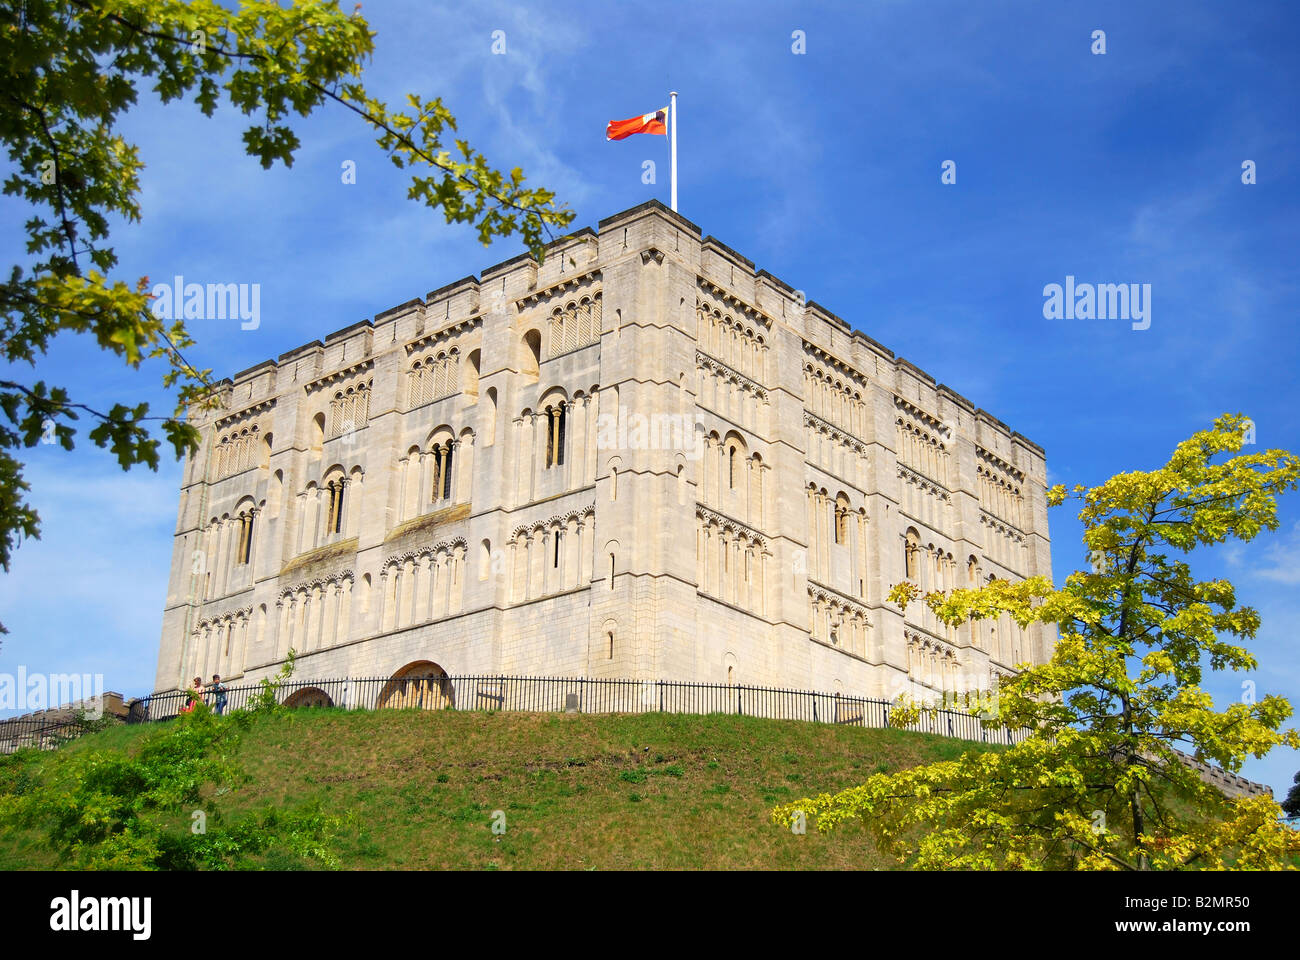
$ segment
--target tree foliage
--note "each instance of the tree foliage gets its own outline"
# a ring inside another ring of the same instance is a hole
[[[1293,776],[1293,783],[1284,799],[1280,805],[1289,819],[1300,819],[1300,770]]]
[[[345,820],[309,805],[295,810],[268,809],[229,820],[221,813],[222,799],[248,779],[233,758],[241,731],[255,715],[243,712],[228,718],[218,717],[201,701],[192,713],[182,714],[161,730],[146,735],[138,750],[82,749],[76,745],[52,752],[25,750],[0,758],[0,827],[37,830],[66,867],[93,870],[154,870],[226,869],[252,865],[251,857],[280,848],[330,867],[339,865],[329,845]]]
[[[75,400],[66,387],[21,379],[0,379],[0,566],[7,570],[18,538],[39,536],[39,517],[26,498],[29,488],[14,450],[48,440],[71,450],[81,418],[90,418],[89,440],[111,450],[124,470],[139,462],[157,469],[159,442],[168,441],[178,457],[198,444],[198,431],[184,419],[187,409],[214,400],[208,374],[185,358],[193,342],[182,321],[164,321],[149,310],[148,280],[114,277],[117,258],[108,241],[111,222],[140,220],[140,152],[116,130],[145,84],[165,102],[189,98],[209,117],[223,100],[251,119],[242,137],[246,151],[268,168],[278,162],[291,166],[299,143],[290,121],[327,105],[350,111],[366,126],[395,166],[412,171],[409,197],[441,211],[448,222],[472,225],[483,243],[517,234],[539,260],[552,230],[570,224],[574,213],[556,205],[551,191],[526,186],[522,170],[498,171],[463,139],[455,138],[456,119],[440,99],[409,95],[406,110],[394,109],[367,93],[361,81],[362,68],[373,52],[373,35],[359,11],[344,15],[335,2],[244,0],[235,11],[208,0],[23,0],[0,7],[0,133],[12,168],[3,190],[30,206],[25,255],[0,276],[0,345],[11,366],[35,368],[59,333],[84,334],[130,367],[156,360],[177,401],[171,414],[152,417],[147,403],[125,401],[100,411]]]
[[[889,598],[904,609],[921,598],[942,621],[954,625],[1008,613],[1022,626],[1035,622],[1057,626],[1060,637],[1050,661],[1001,680],[989,723],[1029,732],[1026,740],[1003,751],[968,752],[958,759],[873,777],[859,787],[796,801],[773,810],[775,822],[791,824],[801,811],[825,831],[848,819],[863,818],[886,849],[917,868],[1221,869],[1287,867],[1300,853],[1300,834],[1280,822],[1280,807],[1269,797],[1228,799],[1185,762],[1185,755],[1237,772],[1248,756],[1261,757],[1276,745],[1300,746],[1300,735],[1284,726],[1292,711],[1280,696],[1249,697],[1218,709],[1201,686],[1205,671],[1250,671],[1258,663],[1240,642],[1254,637],[1260,624],[1256,610],[1238,606],[1233,585],[1226,580],[1196,580],[1184,555],[1230,539],[1245,541],[1277,526],[1277,496],[1297,487],[1300,459],[1282,449],[1242,454],[1244,417],[1226,415],[1180,444],[1162,468],[1118,474],[1098,487],[1051,488],[1048,504],[1059,505],[1072,496],[1079,504],[1091,569],[1072,573],[1059,589],[1044,577],[924,595],[911,583],[897,584]]]

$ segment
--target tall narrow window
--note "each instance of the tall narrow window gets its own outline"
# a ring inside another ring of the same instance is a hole
[[[906,534],[905,543],[905,577],[910,580],[916,580],[919,575],[917,551],[919,551],[919,535],[914,528],[909,528]]]
[[[450,499],[452,494],[453,464],[453,449],[452,444],[449,440],[446,446],[445,451],[442,482],[443,486],[442,499]]]
[[[547,421],[547,447],[545,464],[547,468],[564,464],[565,417],[564,406],[561,404],[554,407],[548,407],[546,411]]]
[[[334,482],[330,482],[327,486],[329,499],[328,502],[324,532],[327,535],[333,531],[334,521],[334,515],[336,500],[336,494]]]
[[[240,564],[249,564],[251,556],[251,548],[255,515],[251,511],[243,519],[243,526],[241,531],[242,539],[240,557]]]
[[[560,560],[561,550],[561,546],[564,534],[561,532],[557,531],[554,538],[554,545],[553,568],[558,569]]]
[[[327,516],[326,533],[331,534],[341,532],[342,526],[343,498],[343,483],[340,479],[329,482],[329,504]]]
[[[431,500],[436,502],[440,499],[442,487],[443,465],[443,452],[441,446],[435,446],[433,452],[433,467],[432,490]]]
[[[615,557],[614,553],[609,553],[609,564],[610,574],[609,578],[610,588],[611,592],[614,588],[615,564]]]
[[[561,404],[556,410],[556,465],[564,465],[565,434],[566,432],[566,412],[565,407]]]
[[[729,449],[729,489],[735,489],[736,477],[735,478],[736,468],[736,448],[733,444]]]

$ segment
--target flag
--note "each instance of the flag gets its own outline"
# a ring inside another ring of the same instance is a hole
[[[606,140],[621,140],[629,136],[642,133],[664,135],[668,134],[667,125],[668,108],[666,107],[657,111],[625,120],[611,121],[607,124],[606,135]]]

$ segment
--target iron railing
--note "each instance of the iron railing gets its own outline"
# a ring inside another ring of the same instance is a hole
[[[11,753],[20,748],[54,749],[73,739],[92,728],[86,721],[74,718],[52,720],[44,718],[19,717],[0,721],[0,754]]]
[[[726,714],[880,728],[890,727],[891,701],[804,690],[677,681],[589,678],[431,675],[421,676],[285,681],[275,691],[276,701],[289,707],[369,710],[395,708],[541,712]],[[915,723],[899,728],[973,741],[1008,744],[1022,741],[1026,732],[985,727],[978,716],[958,710],[942,708],[926,710]],[[57,723],[19,718],[0,722],[0,754],[23,747],[54,748],[85,731],[84,724],[75,720]],[[177,690],[154,694],[128,703],[127,724],[172,720],[190,704],[190,693]],[[247,709],[263,688],[255,684],[226,687],[223,704],[211,690],[204,690],[203,701],[224,713]]]
[[[290,706],[355,709],[406,708],[542,712],[727,714],[884,728],[890,726],[889,715],[894,706],[890,701],[805,690],[678,681],[586,678],[461,675],[393,678],[361,678],[287,681],[276,692],[277,701]],[[903,728],[973,741],[1011,743],[1024,739],[1023,733],[985,727],[978,716],[958,710],[942,708],[925,711],[916,723]],[[127,722],[155,721],[175,717],[189,701],[189,693],[170,690],[131,703]],[[254,685],[227,688],[223,712],[245,709],[261,687]],[[203,698],[210,707],[219,706],[210,691]]]

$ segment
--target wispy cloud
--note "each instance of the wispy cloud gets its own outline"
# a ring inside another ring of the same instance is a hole
[[[1253,574],[1265,580],[1293,586],[1300,585],[1300,523],[1297,523],[1285,536],[1268,545],[1265,552],[1267,565],[1256,569]]]

